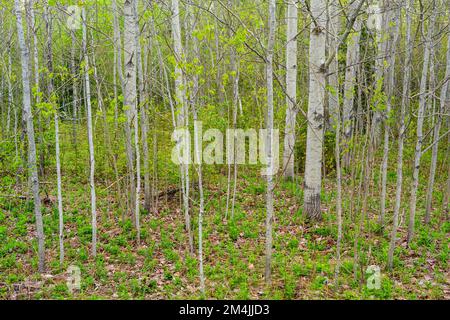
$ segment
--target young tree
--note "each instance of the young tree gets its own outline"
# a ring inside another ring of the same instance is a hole
[[[286,65],[286,105],[285,135],[284,144],[283,159],[284,179],[293,179],[295,174],[294,169],[294,162],[295,156],[294,152],[295,142],[296,112],[297,80],[297,40],[298,18],[298,12],[296,0],[289,0],[288,5],[286,18],[287,22],[287,26]]]
[[[60,152],[59,123],[58,107],[56,103],[56,98],[54,90],[53,77],[54,68],[53,65],[53,23],[52,25],[53,20],[50,8],[47,1],[44,10],[44,19],[46,24],[47,34],[47,40],[46,59],[48,72],[50,76],[47,80],[47,99],[54,109],[55,144],[56,171],[57,175],[57,191],[59,222],[59,250],[60,248],[59,260],[61,265],[63,264],[64,256],[64,238],[63,231],[64,227],[63,212],[62,187]]]
[[[408,0],[405,7],[406,19],[406,33],[405,40],[406,56],[404,68],[405,74],[404,72],[401,106],[399,120],[400,118],[400,126],[398,140],[397,176],[395,204],[394,209],[394,223],[391,238],[391,248],[388,254],[388,268],[392,268],[393,260],[393,255],[395,247],[395,241],[399,214],[401,205],[403,174],[403,156],[404,142],[406,131],[406,123],[405,121],[406,111],[409,107],[410,101],[411,66],[413,45],[411,34],[412,23],[411,12],[414,6],[414,0]]]
[[[354,116],[354,102],[356,79],[356,72],[358,67],[360,46],[359,44],[360,38],[360,30],[361,26],[360,19],[357,18],[353,27],[353,31],[349,37],[347,45],[346,62],[343,99],[343,135],[344,155],[342,163],[344,168],[350,167],[350,153],[349,146],[352,136]],[[358,3],[355,0],[350,6],[350,11],[353,14],[357,14]]]
[[[176,102],[178,106],[176,111],[177,115],[177,127],[180,128],[187,127],[188,123],[188,114],[184,79],[183,72],[181,67],[184,60],[183,50],[181,40],[180,15],[178,0],[172,0],[172,35],[174,43],[173,48],[176,62],[175,69],[175,82]],[[188,235],[189,247],[189,251],[192,255],[194,251],[189,210],[189,166],[186,164],[181,164],[180,167],[183,196],[183,203],[185,219],[185,225]],[[181,140],[176,143],[179,144]]]
[[[138,107],[139,106],[141,117],[141,135],[143,154],[144,185],[144,207],[149,213],[151,209],[151,198],[150,177],[150,173],[149,162],[150,164],[149,153],[148,138],[149,126],[147,114],[148,112],[148,96],[147,96],[145,83],[142,50],[140,42],[140,32],[138,8],[139,1],[136,1],[135,13],[136,27],[136,44],[137,66],[138,81],[139,101]],[[144,59],[146,56],[144,53]],[[138,165],[139,161],[136,162]],[[138,174],[139,170],[137,170]]]
[[[389,2],[384,0],[375,0],[376,14],[378,17],[375,28],[374,36],[376,40],[376,49],[375,72],[373,104],[372,108],[373,110],[373,114],[371,132],[372,139],[371,143],[374,150],[376,150],[380,144],[383,118],[383,111],[381,105],[381,99],[383,88],[383,79],[385,75],[385,61],[387,45],[386,44],[386,39],[388,35],[386,29],[389,27],[387,21],[387,6]]]
[[[84,61],[84,78],[86,106],[89,153],[90,173],[91,208],[91,219],[92,235],[92,246],[91,250],[93,257],[96,257],[97,251],[97,220],[96,201],[95,178],[95,166],[94,143],[93,135],[92,112],[91,99],[89,67],[89,58],[87,50],[87,22],[86,9],[83,5],[82,10],[82,46]]]
[[[136,63],[137,59],[136,50],[136,24],[134,11],[135,3],[134,5],[135,0],[125,0],[123,9],[124,13],[124,84],[124,107],[126,118],[125,130],[126,136],[126,149],[130,186],[130,198],[131,208],[136,209],[136,204],[139,196],[136,193],[137,188],[134,163],[137,156],[133,150],[133,140],[134,132],[136,128],[135,121],[137,118],[137,111],[136,104],[137,100],[136,81]],[[138,212],[134,211],[135,215],[134,220],[136,229],[138,226]]]
[[[440,137],[439,136],[443,118],[445,114],[446,110],[446,105],[448,105],[449,86],[450,76],[450,32],[447,41],[446,66],[445,76],[443,80],[443,84],[441,88],[440,97],[440,107],[439,111],[437,115],[437,121],[434,127],[433,134],[433,139],[432,154],[430,170],[428,181],[428,185],[426,199],[426,206],[425,223],[429,224],[431,217],[432,201],[433,197],[433,193],[436,171],[438,153],[439,141]]]
[[[386,14],[386,23],[389,24],[388,33],[391,36],[388,40],[386,52],[388,53],[387,64],[387,70],[384,81],[385,82],[386,100],[386,109],[384,112],[385,121],[384,122],[385,129],[384,130],[384,144],[382,166],[382,181],[381,202],[380,225],[384,226],[384,220],[386,204],[387,182],[388,161],[389,153],[389,137],[391,129],[390,123],[391,121],[391,112],[394,99],[394,81],[396,57],[396,48],[398,40],[400,28],[400,17],[401,11],[388,6],[389,14]],[[396,12],[392,13],[393,9]]]
[[[434,28],[437,12],[437,6],[435,0],[432,0],[431,4],[432,6],[432,11],[427,33],[424,40],[425,44],[424,55],[424,60],[422,68],[422,74],[420,83],[419,102],[419,106],[417,116],[417,137],[415,151],[415,157],[413,171],[413,181],[411,189],[410,210],[407,241],[410,243],[414,235],[415,219],[417,199],[417,193],[419,181],[419,172],[422,153],[423,135],[423,126],[425,109],[428,95],[427,88],[428,73],[429,69],[430,50],[433,43]],[[425,34],[424,30],[422,34]]]
[[[390,32],[393,36],[390,46],[388,62],[389,63],[386,81],[387,100],[386,105],[386,113],[387,117],[385,121],[384,144],[384,150],[382,168],[382,184],[381,207],[380,223],[383,227],[384,221],[386,196],[387,180],[388,152],[389,154],[390,115],[393,102],[394,85],[395,59],[396,48],[400,27],[401,8],[396,11],[393,20],[389,21],[390,25]],[[393,226],[391,236],[390,248],[388,254],[388,268],[392,268],[393,256],[395,245],[399,211],[400,207],[394,209]],[[399,156],[397,167],[398,183],[396,192],[401,193],[402,173],[402,158]],[[404,119],[404,110],[402,105],[402,108],[400,117]],[[410,22],[407,21],[407,28],[410,28]],[[407,39],[407,47],[409,44],[410,39]],[[405,133],[400,132],[400,136]],[[398,139],[404,139],[402,137]]]
[[[308,218],[313,219],[321,219],[321,208],[320,203],[322,171],[323,139],[325,88],[325,71],[322,67],[325,62],[325,52],[326,36],[325,32],[326,22],[326,0],[311,0],[310,6],[311,18],[309,53],[309,80],[308,113],[307,118],[308,124],[307,133],[304,188],[304,210]]]
[[[265,252],[266,256],[265,261],[265,279],[267,285],[271,283],[272,246],[273,213],[274,209],[273,201],[274,175],[274,148],[273,144],[274,126],[274,110],[273,101],[274,97],[273,88],[273,60],[276,26],[276,0],[269,0],[269,31],[267,48],[266,65],[267,89],[267,125],[266,123],[268,137],[267,156],[268,173],[266,173],[267,181],[266,208],[266,239]]]
[[[328,72],[328,97],[329,125],[331,129],[335,128],[338,117],[340,118],[340,108],[338,99],[339,87],[339,65],[338,56],[336,56],[330,64]],[[341,10],[338,0],[329,0],[328,5],[328,47],[329,55],[332,57],[339,45],[339,35],[341,27]]]
[[[45,269],[45,247],[43,223],[41,209],[41,201],[39,187],[39,180],[36,159],[36,148],[34,132],[33,115],[31,108],[31,94],[29,68],[30,62],[30,58],[27,44],[25,42],[21,4],[20,0],[14,0],[14,6],[16,18],[17,29],[17,33],[21,56],[23,101],[23,116],[26,123],[26,129],[28,141],[28,165],[34,202],[34,210],[36,222],[36,228],[38,244],[38,266],[39,272],[43,273]]]

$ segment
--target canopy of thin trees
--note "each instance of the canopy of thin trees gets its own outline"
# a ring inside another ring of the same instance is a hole
[[[444,0],[131,0],[0,0],[0,299],[78,298],[140,299],[177,298],[238,299],[395,298],[450,298],[449,276],[450,112],[450,1]]]

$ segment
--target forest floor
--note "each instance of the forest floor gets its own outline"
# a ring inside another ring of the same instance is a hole
[[[184,228],[184,218],[179,205],[179,195],[159,199],[158,210],[152,213],[141,211],[142,242],[137,246],[135,229],[129,216],[124,223],[114,208],[113,196],[99,190],[98,210],[99,242],[98,255],[94,260],[90,255],[91,236],[89,194],[87,185],[64,184],[73,188],[64,190],[65,208],[65,261],[63,267],[59,265],[57,200],[51,197],[45,202],[44,217],[46,241],[47,269],[45,274],[37,274],[37,249],[32,202],[11,197],[0,197],[0,299],[181,299],[185,298],[232,299],[450,299],[449,243],[450,223],[443,220],[440,208],[434,210],[432,225],[423,227],[419,214],[415,239],[410,248],[406,246],[406,213],[401,218],[393,271],[389,272],[385,269],[389,244],[390,226],[381,231],[377,224],[378,198],[370,197],[368,215],[358,233],[358,217],[349,213],[348,205],[354,201],[344,192],[344,231],[339,288],[335,287],[336,244],[335,191],[335,180],[325,180],[323,203],[324,220],[313,224],[305,222],[301,209],[302,190],[293,183],[279,182],[275,190],[275,202],[273,276],[272,285],[267,288],[264,283],[265,200],[265,184],[264,179],[239,172],[234,218],[225,219],[226,195],[226,176],[219,177],[219,182],[205,186],[204,249],[204,264],[206,280],[206,295],[199,294],[198,257],[187,254],[187,237]],[[73,293],[69,292],[66,282],[67,270],[70,265],[77,265],[81,271],[81,289]],[[381,285],[379,289],[368,289],[366,268],[370,265],[378,265],[381,269]],[[194,230],[194,242],[197,247],[197,204],[193,201],[192,211]],[[357,247],[359,264],[354,263],[355,237],[359,239]],[[387,226],[391,225],[391,212],[388,212]]]

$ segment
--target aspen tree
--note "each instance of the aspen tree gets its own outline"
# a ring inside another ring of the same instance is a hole
[[[36,221],[36,227],[38,246],[38,268],[40,273],[43,273],[45,269],[45,248],[44,233],[41,206],[41,200],[39,192],[39,180],[36,159],[36,148],[34,132],[33,115],[31,108],[31,94],[29,68],[30,58],[28,48],[25,42],[21,5],[20,0],[14,0],[14,6],[16,18],[18,42],[19,42],[22,72],[23,110],[24,121],[26,122],[26,129],[28,141],[28,165],[31,182],[31,186],[34,200],[34,210]]]
[[[325,62],[325,50],[326,38],[325,34],[326,18],[326,0],[312,0],[310,4],[311,18],[312,20],[310,32],[309,57],[309,80],[308,113],[307,118],[308,122],[306,148],[305,172],[304,187],[304,210],[308,218],[313,219],[321,219],[321,210],[320,199],[321,191],[323,143],[324,117],[325,87],[325,73],[322,67]]]
[[[415,149],[415,155],[413,171],[413,180],[411,188],[410,211],[408,229],[407,242],[410,243],[414,234],[417,197],[417,193],[419,181],[419,172],[422,153],[423,135],[423,126],[425,109],[428,96],[427,87],[428,73],[429,69],[430,49],[433,44],[432,38],[434,33],[434,28],[437,12],[437,6],[435,0],[432,0],[432,11],[427,33],[424,40],[425,44],[424,55],[424,60],[422,68],[422,74],[420,83],[419,102],[419,106],[417,114],[417,137]]]
[[[61,266],[64,260],[64,236],[63,232],[64,226],[63,209],[62,190],[61,171],[60,150],[59,127],[59,120],[58,107],[56,104],[56,99],[54,91],[53,76],[53,31],[52,18],[49,6],[47,1],[44,10],[44,19],[46,24],[47,34],[47,51],[46,49],[47,67],[50,76],[47,82],[47,95],[50,103],[54,109],[55,146],[56,169],[57,177],[57,198],[58,204],[59,226],[59,260]]]
[[[336,125],[337,118],[341,116],[337,113],[341,111],[340,110],[338,98],[339,88],[339,80],[338,73],[339,65],[338,56],[336,56],[330,64],[328,72],[328,99],[329,121],[329,126],[333,129]],[[339,2],[338,0],[329,0],[328,5],[328,40],[329,54],[333,55],[339,45],[339,35],[341,27],[341,18]]]
[[[265,266],[265,280],[266,284],[271,284],[271,279],[272,251],[273,242],[272,238],[274,206],[274,197],[273,193],[274,183],[273,179],[275,174],[274,169],[274,156],[273,136],[274,127],[273,84],[273,59],[275,38],[276,26],[276,0],[269,0],[269,31],[267,49],[266,66],[267,88],[267,124],[266,124],[268,135],[267,158],[268,172],[266,173],[267,181],[266,208],[266,225]]]
[[[86,103],[88,138],[89,152],[90,176],[91,208],[92,245],[91,252],[93,257],[96,257],[97,251],[97,220],[96,201],[95,178],[95,165],[94,144],[93,133],[92,112],[91,99],[89,67],[89,59],[87,49],[87,18],[85,5],[82,8],[82,46],[84,61],[84,80]]]
[[[286,50],[286,106],[285,135],[284,144],[283,159],[284,179],[293,179],[295,174],[294,169],[294,163],[295,155],[294,151],[295,143],[296,114],[297,88],[297,46],[298,12],[296,0],[289,0],[288,5],[286,18],[287,22],[287,31],[286,35],[287,39]]]
[[[178,129],[179,128],[187,127],[188,123],[188,114],[184,78],[182,67],[184,57],[181,39],[180,17],[179,4],[178,0],[172,0],[172,35],[174,43],[173,49],[174,51],[176,61],[175,70],[175,84],[176,102],[178,106],[176,112],[177,118],[176,120]],[[192,254],[194,250],[189,209],[189,165],[181,163],[180,167],[183,198],[183,205],[185,220],[185,225],[188,236],[189,252]]]
[[[405,7],[406,19],[406,27],[405,46],[406,50],[405,71],[403,81],[402,97],[401,101],[400,118],[400,125],[398,141],[397,173],[396,192],[394,211],[394,224],[391,237],[392,254],[388,252],[388,268],[392,268],[393,258],[393,254],[395,247],[395,241],[398,217],[400,212],[402,192],[403,174],[403,156],[404,142],[406,131],[406,124],[405,119],[406,115],[406,111],[409,107],[410,101],[410,91],[411,67],[413,44],[411,33],[412,24],[411,11],[414,5],[414,0],[408,0]]]
[[[433,134],[433,142],[431,163],[429,176],[428,181],[428,185],[426,199],[426,206],[425,223],[429,223],[431,218],[431,214],[433,193],[436,171],[437,161],[439,142],[439,136],[443,118],[445,114],[446,110],[446,106],[448,103],[449,92],[450,70],[450,32],[447,39],[446,67],[445,75],[443,80],[444,82],[441,88],[440,97],[440,106],[439,111],[437,117],[437,121],[434,127]]]
[[[384,124],[384,142],[382,166],[382,181],[381,202],[380,225],[383,226],[386,206],[387,178],[389,150],[389,137],[391,129],[390,123],[391,121],[391,111],[393,106],[394,96],[394,81],[396,57],[395,58],[397,44],[400,30],[400,18],[401,10],[397,10],[392,17],[391,11],[388,16],[387,21],[389,25],[388,32],[391,36],[387,45],[388,49],[386,51],[389,55],[387,62],[387,69],[386,76],[384,80],[385,84],[386,98],[386,106]],[[388,7],[389,10],[394,10],[390,7]]]
[[[356,79],[356,73],[358,66],[360,46],[359,42],[360,40],[360,31],[361,25],[360,20],[358,17],[354,24],[352,32],[348,39],[346,58],[346,63],[343,98],[343,114],[342,118],[343,124],[343,137],[344,155],[342,163],[344,168],[350,167],[350,147],[349,145],[352,137],[354,117],[354,102]],[[356,10],[358,5],[355,0],[350,6],[349,10],[354,14],[357,14]]]

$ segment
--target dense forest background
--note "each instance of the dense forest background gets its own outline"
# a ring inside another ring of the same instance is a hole
[[[235,299],[450,299],[449,249],[450,139],[450,4],[448,0],[214,0],[210,1],[188,0],[0,0],[0,299],[176,299],[180,298]],[[198,143],[201,133],[213,128],[224,134],[230,128],[249,130],[267,129],[266,164],[272,169],[279,152],[279,169],[261,176],[262,164],[208,164],[198,160],[190,165],[173,161],[173,150],[182,143],[172,133],[181,127],[191,132],[191,159],[200,159],[203,149]],[[279,150],[271,137],[279,129]]]

